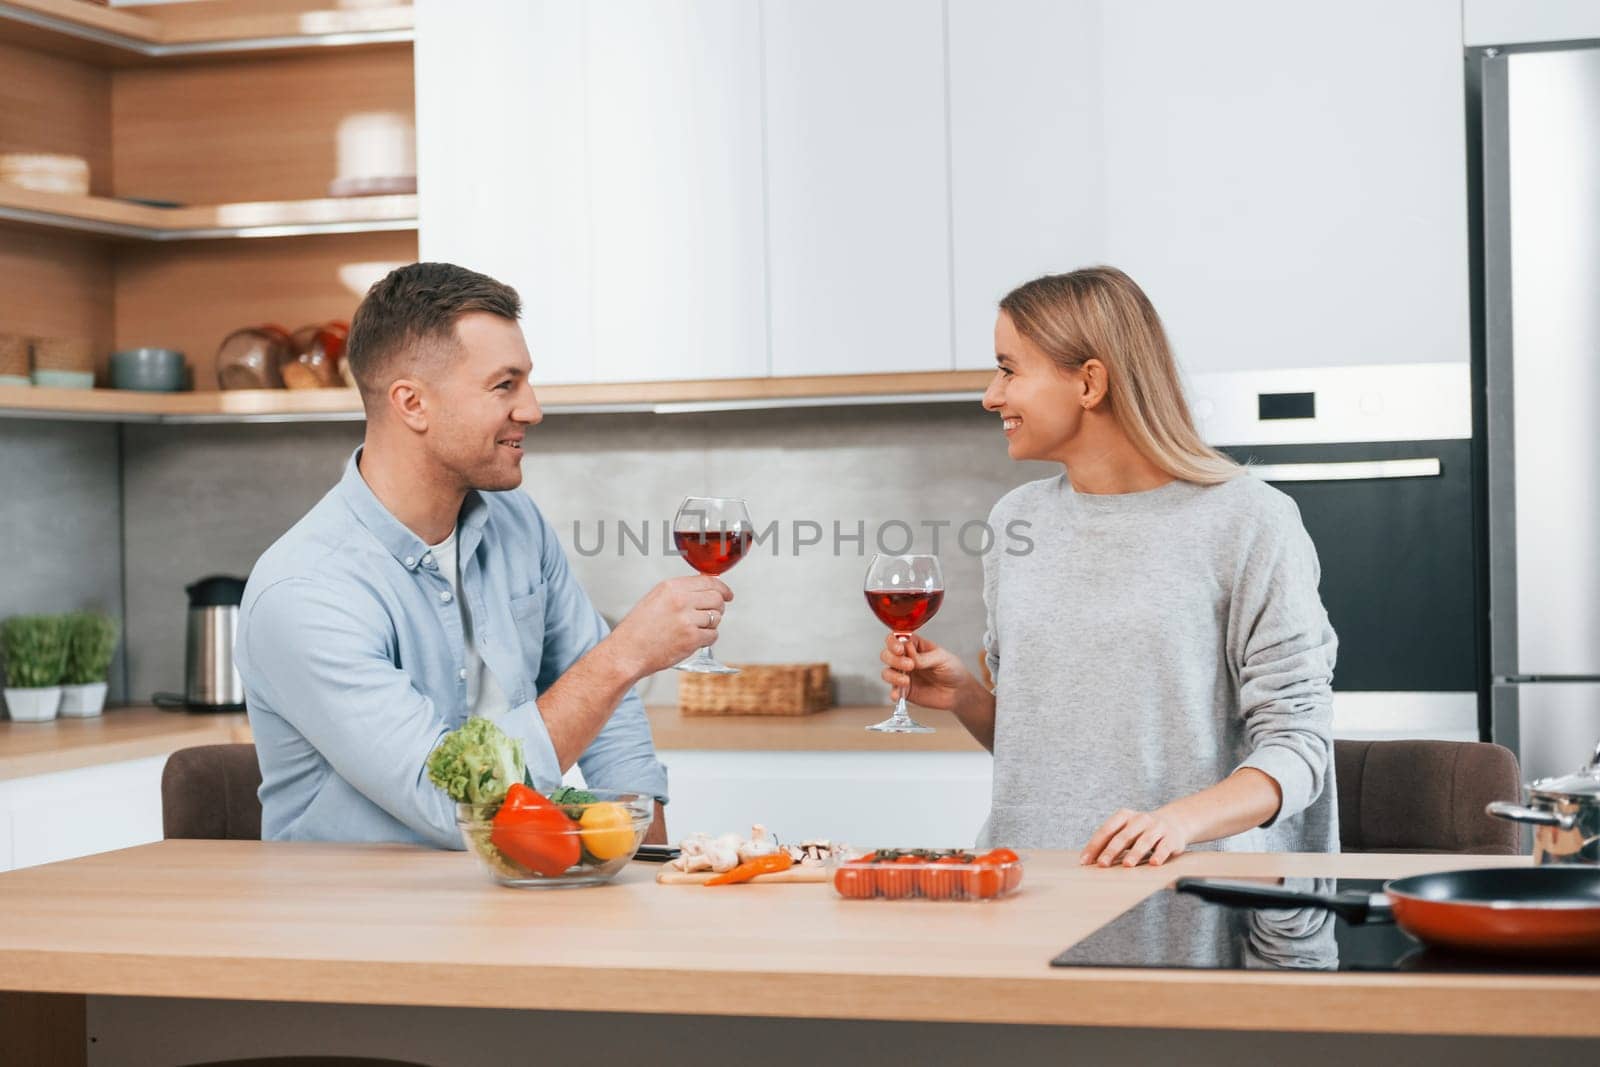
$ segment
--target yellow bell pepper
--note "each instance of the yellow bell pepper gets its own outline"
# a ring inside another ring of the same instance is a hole
[[[636,832],[628,809],[617,803],[601,802],[587,805],[579,820],[583,847],[599,860],[607,861],[628,855],[636,848]]]

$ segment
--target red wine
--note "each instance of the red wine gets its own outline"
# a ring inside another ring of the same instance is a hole
[[[932,618],[940,608],[944,594],[943,590],[924,591],[866,590],[865,595],[869,607],[881,622],[896,633],[907,633],[915,631]]]
[[[674,544],[694,569],[704,575],[720,575],[738,563],[753,540],[753,533],[748,530],[707,532],[674,531]]]

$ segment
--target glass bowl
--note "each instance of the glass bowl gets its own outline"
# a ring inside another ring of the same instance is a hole
[[[566,817],[554,829],[547,824],[522,826],[504,822],[497,828],[494,821],[501,804],[457,804],[457,820],[467,849],[478,858],[487,874],[498,884],[518,888],[570,887],[603,884],[620,872],[632,859],[654,818],[654,797],[634,793],[588,790],[596,799],[594,803],[560,805]]]

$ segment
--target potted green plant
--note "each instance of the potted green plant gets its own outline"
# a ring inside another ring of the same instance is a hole
[[[0,628],[0,651],[4,657],[7,684],[4,693],[10,718],[17,721],[45,721],[56,717],[61,698],[60,684],[65,666],[67,649],[65,626],[60,616],[33,615],[8,618]]]
[[[78,612],[65,617],[67,653],[63,681],[60,714],[64,717],[90,717],[99,715],[103,710],[107,692],[109,667],[115,651],[120,629],[117,619],[99,612]]]

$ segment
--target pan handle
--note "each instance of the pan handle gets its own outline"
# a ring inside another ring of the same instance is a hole
[[[1576,824],[1578,817],[1577,813],[1562,813],[1529,807],[1505,801],[1496,801],[1488,804],[1484,810],[1488,815],[1514,822],[1538,826],[1552,826],[1564,831],[1571,831]]]
[[[1236,907],[1319,907],[1331,911],[1352,924],[1384,919],[1372,905],[1372,895],[1367,893],[1333,894],[1294,890],[1257,884],[1184,877],[1177,880],[1173,887],[1176,892],[1191,894],[1213,903]]]

